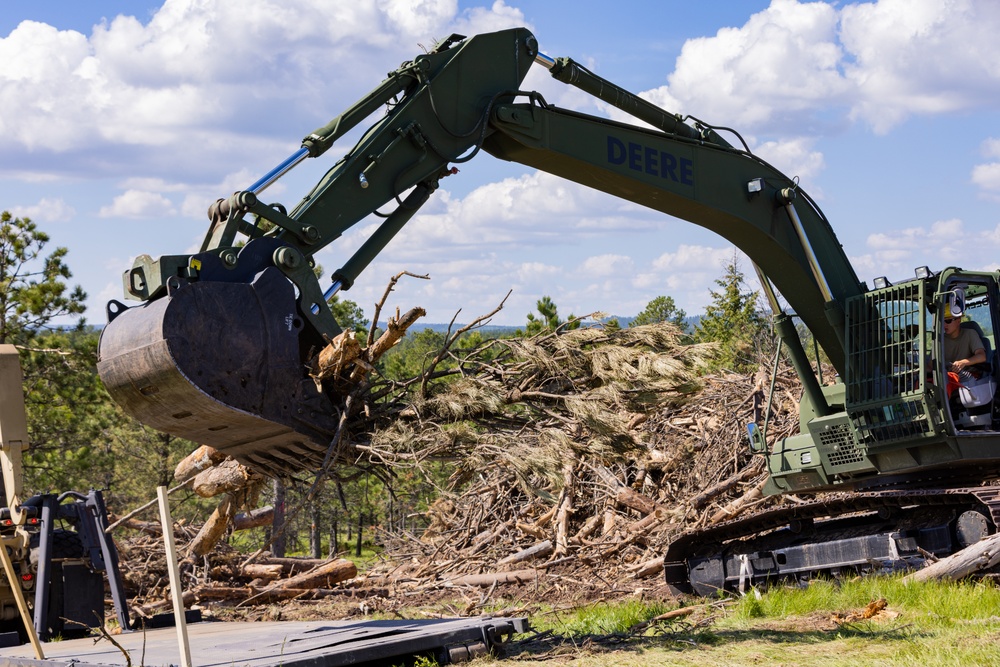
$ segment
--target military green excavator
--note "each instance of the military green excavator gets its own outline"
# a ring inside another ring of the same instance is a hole
[[[997,370],[992,355],[1000,285],[998,273],[918,268],[912,278],[892,284],[881,278],[870,288],[858,278],[825,216],[796,182],[753,154],[736,132],[661,109],[567,59],[546,57],[526,28],[468,37],[454,35],[400,67],[353,107],[303,139],[299,150],[255,183],[210,207],[210,226],[199,253],[138,258],[124,274],[124,294],[139,305],[109,302],[98,370],[113,398],[137,419],[153,427],[219,449],[250,466],[277,475],[320,466],[339,417],[327,391],[306,374],[307,356],[341,331],[327,303],[339,291],[347,288],[456,167],[482,153],[539,169],[710,229],[741,249],[753,262],[774,313],[774,327],[803,384],[800,433],[766,448],[762,425],[748,425],[750,446],[767,457],[767,494],[823,495],[789,509],[766,512],[676,539],[665,552],[666,581],[678,590],[706,594],[778,577],[806,577],[818,572],[901,566],[955,551],[997,530],[1000,488],[988,485],[1000,472],[1000,422],[994,397]],[[320,156],[353,128],[375,115],[375,121],[292,210],[261,200],[263,190],[303,160]],[[521,90],[522,81],[533,64],[638,120],[631,125],[555,107],[536,92]],[[978,331],[988,359],[973,375],[950,383],[943,352],[943,320],[957,318]],[[313,273],[313,255],[372,213],[383,219],[376,232],[336,271],[325,291]],[[817,378],[795,324],[804,324],[838,373],[835,384]]]

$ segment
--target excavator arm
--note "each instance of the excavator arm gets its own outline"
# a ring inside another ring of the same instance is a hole
[[[482,152],[527,165],[708,228],[737,245],[772,282],[842,372],[844,364],[843,322],[844,300],[864,292],[827,220],[795,182],[746,150],[733,147],[713,127],[679,118],[597,76],[572,61],[543,56],[529,30],[516,29],[464,38],[456,35],[398,69],[351,109],[305,138],[299,150],[249,188],[211,206],[212,223],[198,254],[139,258],[123,278],[126,296],[143,302],[134,308],[113,300],[108,307],[108,323],[101,340],[99,372],[113,398],[139,420],[158,429],[220,449],[254,467],[281,474],[320,465],[339,416],[330,397],[305,373],[308,358],[340,330],[326,302],[340,289],[347,289],[457,165]],[[387,110],[292,210],[262,202],[260,194],[281,175],[306,158],[320,156],[341,137],[384,106]],[[519,90],[531,64],[540,63],[559,80],[578,87],[644,122],[642,127],[554,108],[538,94]],[[384,218],[375,233],[333,274],[331,287],[323,291],[313,271],[313,255],[372,213]],[[786,344],[801,351],[797,336],[787,335]],[[814,403],[823,399],[812,379]]]

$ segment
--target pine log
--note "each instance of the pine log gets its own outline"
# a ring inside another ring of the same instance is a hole
[[[197,534],[188,545],[188,555],[201,557],[209,553],[224,535],[235,510],[235,506],[231,497],[227,494],[213,512]]]
[[[538,574],[536,570],[531,569],[527,570],[520,570],[509,572],[490,573],[474,575],[467,575],[444,581],[443,584],[447,586],[472,586],[487,587],[495,584],[512,583],[524,583],[533,581],[537,579]]]
[[[576,544],[580,544],[589,537],[595,531],[602,520],[602,516],[599,514],[593,514],[583,525],[580,529],[570,540],[571,543]]]
[[[701,509],[717,496],[729,491],[740,483],[753,476],[759,471],[757,465],[752,465],[701,492],[691,500],[691,506],[695,509]]]
[[[195,450],[181,461],[175,468],[174,477],[178,482],[183,482],[201,472],[220,463],[229,457],[227,455],[207,445],[202,445]]]
[[[319,599],[336,596],[367,597],[376,596],[389,597],[389,590],[385,588],[367,588],[362,591],[355,589],[334,589],[312,588],[271,589],[263,590],[252,586],[242,587],[199,586],[192,593],[193,600],[202,601],[220,601],[243,602],[251,598],[258,603],[269,603],[293,598],[306,600]]]
[[[406,334],[407,329],[421,317],[426,316],[426,312],[423,308],[415,307],[400,316],[398,312],[395,318],[390,317],[387,323],[387,330],[372,345],[366,352],[366,360],[373,364],[386,352],[398,343],[401,338]]]
[[[736,516],[741,512],[753,501],[762,497],[762,490],[767,481],[767,476],[750,490],[740,497],[731,502],[712,515],[709,519],[710,524],[718,523],[732,518]]]
[[[162,525],[158,522],[146,521],[130,518],[117,522],[120,526],[145,533],[151,535],[158,536],[162,535]]]
[[[354,578],[357,574],[357,568],[352,561],[344,559],[333,559],[305,573],[283,580],[268,588],[265,592],[277,589],[303,589],[328,587],[340,582]]]
[[[533,558],[545,556],[549,554],[553,551],[553,545],[551,540],[544,540],[528,548],[506,557],[497,562],[497,566],[504,566],[510,564],[522,562]]]
[[[670,513],[663,509],[657,509],[645,517],[628,525],[625,529],[631,534],[644,534],[659,524],[669,519]]]
[[[930,564],[923,568],[906,576],[903,581],[914,581],[919,582],[935,580],[947,580],[956,581],[981,571],[987,570],[1000,564],[1000,534],[995,534],[986,538],[955,553]]]
[[[362,355],[362,349],[360,343],[356,340],[354,331],[346,330],[333,338],[325,348],[321,350],[317,358],[317,368],[313,374],[320,379],[340,376],[353,367],[356,359]]]
[[[173,603],[169,598],[142,605],[133,605],[132,608],[138,615],[148,618],[160,613],[165,609],[169,609]],[[182,602],[185,607],[188,607],[196,602],[197,599],[193,591],[184,591],[182,594]]]
[[[237,491],[247,486],[253,477],[257,475],[248,468],[234,460],[230,459],[197,474],[193,484],[193,490],[200,496],[206,498]]]
[[[329,559],[321,559],[290,557],[263,556],[255,561],[262,564],[280,564],[285,569],[286,573],[295,572],[303,572],[323,565],[329,562]]]
[[[534,524],[520,522],[516,522],[515,526],[520,531],[526,534],[539,539],[543,539],[548,536],[548,532]]]
[[[233,530],[244,530],[271,524],[274,510],[273,506],[266,506],[244,513],[239,513],[234,516],[232,523]]]
[[[666,510],[668,509],[646,496],[629,487],[622,486],[617,492],[615,498],[618,503],[636,510],[645,515],[651,514],[658,509]]]
[[[647,578],[662,572],[664,563],[663,555],[658,557],[645,561],[632,569],[632,573],[635,578]]]
[[[252,578],[267,579],[277,579],[283,576],[284,572],[283,566],[279,564],[267,564],[251,563],[243,566],[241,569],[244,576]]]
[[[575,491],[575,478],[574,473],[575,461],[571,461],[564,464],[563,473],[563,485],[556,515],[556,542],[554,554],[557,557],[565,556],[568,551],[569,542],[568,527],[570,517],[574,512],[573,506]]]

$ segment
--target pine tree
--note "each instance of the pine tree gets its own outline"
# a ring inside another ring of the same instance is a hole
[[[549,296],[544,296],[536,302],[536,307],[539,317],[532,313],[528,314],[525,329],[522,334],[530,337],[546,330],[553,331],[561,327],[565,329],[577,329],[580,325],[580,321],[570,314],[568,322],[559,319],[557,306]]]
[[[740,268],[736,252],[725,267],[723,276],[714,282],[720,289],[711,291],[711,301],[696,327],[694,337],[696,342],[717,342],[720,346],[720,356],[716,365],[741,372],[751,371],[757,368],[762,347],[768,339],[768,320],[759,307],[759,292],[747,290],[745,277]]]
[[[665,322],[669,322],[674,324],[683,331],[687,332],[687,326],[685,322],[686,314],[684,310],[677,307],[672,297],[660,295],[648,302],[644,309],[631,321],[630,326],[637,326]]]

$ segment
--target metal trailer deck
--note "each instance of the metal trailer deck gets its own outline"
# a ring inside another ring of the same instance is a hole
[[[343,665],[377,664],[402,665],[407,657],[423,654],[433,657],[441,664],[465,661],[497,648],[514,634],[529,631],[527,619],[482,617],[433,620],[388,620],[277,622],[204,622],[188,625],[192,664],[198,667],[333,667]],[[90,637],[42,643],[45,659],[38,660],[30,644],[0,649],[0,667],[55,667],[126,666],[128,662],[120,650],[102,637]],[[117,635],[113,638],[128,652],[131,665],[153,667],[182,664],[176,628],[168,627]]]

